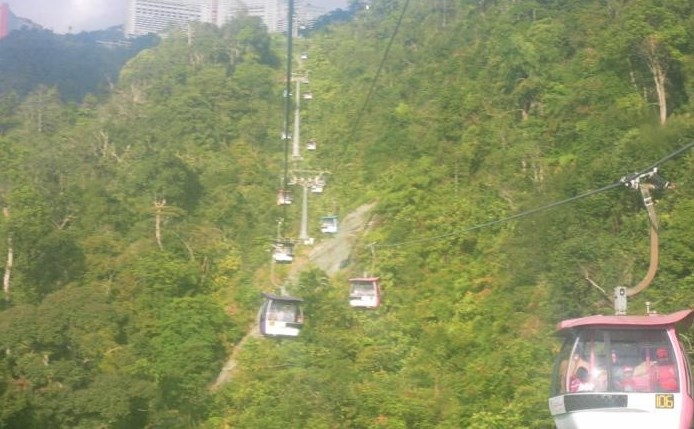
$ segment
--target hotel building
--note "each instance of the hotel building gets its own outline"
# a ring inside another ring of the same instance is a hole
[[[256,16],[261,18],[269,32],[281,32],[286,31],[287,25],[288,0],[128,0],[128,16],[124,32],[128,36],[137,36],[152,33],[160,33],[173,26],[182,26],[190,22],[205,22],[221,26],[235,17],[242,15]],[[310,27],[321,14],[325,13],[324,9],[311,6],[308,2],[299,0],[295,2],[295,17],[301,26]]]

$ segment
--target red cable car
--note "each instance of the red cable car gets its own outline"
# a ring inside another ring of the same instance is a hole
[[[350,291],[349,300],[350,306],[357,308],[376,308],[380,306],[381,296],[379,281],[380,281],[380,277],[362,277],[358,278],[353,278],[349,279],[350,285]]]
[[[555,364],[549,408],[558,429],[630,428],[657,428],[690,429],[694,410],[690,362],[686,352],[678,340],[677,330],[687,328],[692,322],[694,310],[689,309],[666,315],[626,316],[592,316],[564,321],[559,324],[557,333],[566,339]]]
[[[265,301],[261,307],[259,314],[259,329],[261,334],[265,336],[282,337],[294,337],[298,336],[303,326],[304,319],[302,305],[303,299],[289,296],[281,296],[264,293]]]

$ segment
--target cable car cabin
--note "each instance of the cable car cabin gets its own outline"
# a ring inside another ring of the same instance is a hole
[[[381,293],[380,292],[379,277],[363,277],[361,278],[353,278],[349,279],[350,285],[350,293],[349,298],[350,306],[357,308],[376,308],[380,306]]]
[[[564,321],[559,324],[557,334],[565,339],[554,368],[549,408],[558,429],[585,429],[608,428],[653,429],[657,428],[690,429],[694,410],[690,364],[686,352],[678,341],[676,329],[687,328],[691,323],[694,310],[684,310],[667,315],[625,316],[592,316]]]
[[[303,94],[303,98],[309,100],[309,99],[313,99],[313,97],[312,92],[307,92]]]
[[[326,216],[321,218],[321,233],[334,234],[338,232],[338,220],[337,216]]]
[[[306,147],[307,150],[315,151],[317,148],[317,143],[315,139],[312,139],[307,142]]]
[[[314,193],[322,193],[324,189],[325,183],[325,179],[324,179],[320,176],[316,178],[315,179],[311,185],[311,192]]]
[[[293,201],[293,197],[291,191],[287,190],[279,189],[277,195],[277,205],[291,205]]]
[[[291,241],[285,240],[276,240],[273,245],[273,259],[275,263],[283,263],[288,264],[293,262],[294,258],[294,245]]]
[[[259,325],[260,333],[265,336],[282,337],[294,337],[298,336],[303,325],[303,312],[302,305],[303,299],[287,296],[280,296],[264,293],[265,301],[261,307],[259,314]]]

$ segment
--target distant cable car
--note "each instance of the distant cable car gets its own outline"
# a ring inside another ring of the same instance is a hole
[[[308,58],[308,54],[305,52],[301,54],[300,59],[303,60],[307,60]]]
[[[333,215],[328,216],[321,217],[321,232],[330,234],[334,234],[338,232],[338,217]]]
[[[307,142],[306,147],[306,149],[309,150],[315,151],[317,147],[317,143],[315,139],[311,139]]]
[[[273,258],[274,262],[279,263],[292,263],[294,259],[294,243],[290,240],[276,240],[273,245]]]
[[[303,94],[303,98],[306,99],[313,99],[313,97],[312,92],[307,92]]]
[[[310,188],[312,193],[322,193],[324,189],[325,183],[326,183],[324,178],[320,176],[317,176],[312,183]]]
[[[289,190],[284,189],[280,189],[277,193],[277,205],[291,205],[293,201],[293,197],[291,191]]]
[[[260,333],[265,336],[284,337],[294,337],[298,336],[302,328],[304,319],[302,305],[303,299],[289,296],[281,296],[264,293],[265,301],[261,307],[259,314],[259,325]]]
[[[353,278],[349,279],[350,287],[350,291],[349,300],[350,306],[357,308],[376,308],[380,306],[381,296],[379,283],[381,279],[378,277],[362,277],[358,278]]]
[[[690,429],[694,410],[690,362],[686,352],[678,341],[677,330],[686,328],[691,324],[694,310],[689,309],[666,315],[626,316],[592,316],[564,321],[559,324],[557,334],[566,338],[554,368],[549,408],[558,429],[633,428],[657,428]]]

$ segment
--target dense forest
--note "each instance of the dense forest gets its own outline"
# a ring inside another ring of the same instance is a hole
[[[302,105],[302,136],[317,139],[318,151],[306,154],[300,167],[330,172],[325,193],[310,196],[310,235],[322,241],[317,221],[328,212],[343,217],[365,203],[375,203],[368,227],[359,231],[348,263],[334,276],[307,262],[298,274],[272,263],[270,249],[280,218],[288,236],[298,237],[301,204],[277,207],[275,197],[285,166],[285,37],[268,34],[258,19],[242,18],[221,28],[201,24],[169,35],[125,63],[106,95],[65,102],[55,82],[43,82],[25,95],[6,93],[0,99],[0,249],[4,299],[0,304],[0,428],[303,428],[434,428],[523,429],[552,427],[547,402],[553,358],[560,345],[552,334],[558,320],[614,310],[599,288],[634,285],[646,274],[649,258],[649,221],[639,192],[622,185],[591,193],[665,158],[658,171],[675,186],[655,193],[661,241],[659,270],[651,286],[629,302],[630,313],[644,314],[647,302],[662,314],[694,306],[694,197],[694,150],[669,156],[694,140],[694,4],[687,0],[449,0],[443,1],[373,0],[370,7],[294,41],[294,71],[308,74],[313,100]],[[304,298],[306,322],[299,338],[282,340],[252,336],[262,292],[276,292],[278,278],[292,295]],[[347,305],[347,278],[367,272],[382,277],[383,305],[374,311],[356,311]],[[233,350],[238,361],[227,384],[210,388]],[[298,256],[303,260],[311,245],[299,245]]]

